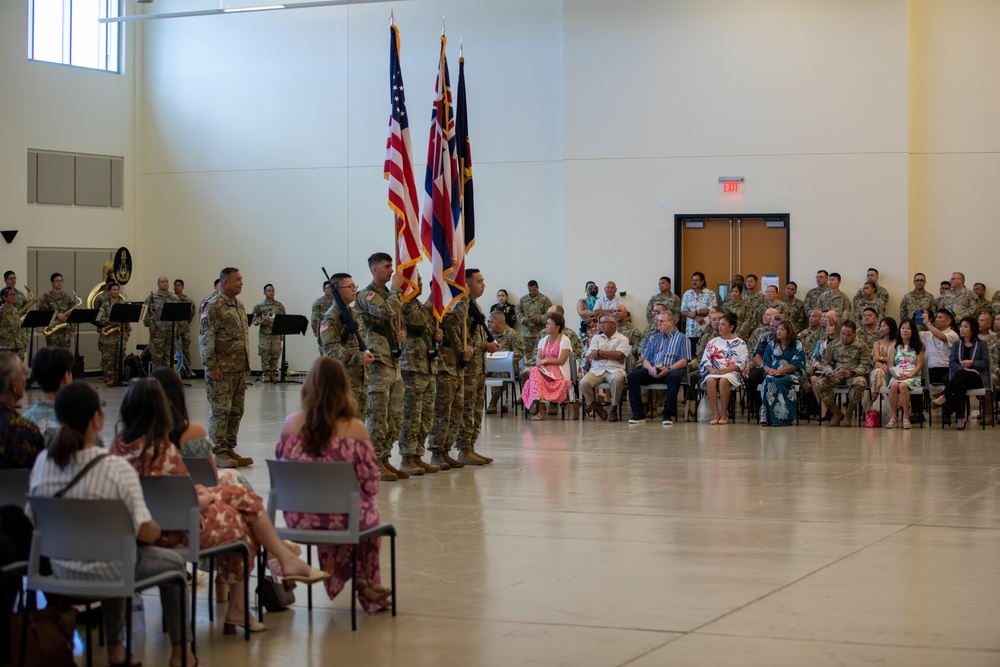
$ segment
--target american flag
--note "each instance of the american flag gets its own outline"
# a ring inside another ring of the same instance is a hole
[[[468,127],[465,78],[464,71],[464,58],[460,54],[459,63],[459,77],[457,85],[456,114],[456,131],[458,158],[461,183],[461,199],[462,221],[464,232],[465,251],[469,252],[475,243],[475,220],[471,144]]]
[[[440,321],[453,304],[466,293],[465,268],[465,244],[460,212],[461,185],[457,156],[457,146],[446,54],[446,37],[442,34],[438,74],[433,105],[425,182],[425,196],[422,216],[421,239],[424,253],[432,261],[431,295],[435,316]]]
[[[395,213],[396,269],[404,279],[402,299],[405,303],[417,295],[417,265],[421,260],[420,246],[417,229],[419,219],[417,192],[411,161],[411,144],[408,118],[406,110],[403,80],[399,57],[400,34],[394,24],[390,26],[390,96],[391,110],[384,168],[384,178],[389,181],[388,196],[388,206]]]

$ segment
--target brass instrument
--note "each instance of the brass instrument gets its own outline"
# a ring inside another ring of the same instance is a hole
[[[43,333],[45,336],[49,336],[58,331],[62,330],[68,326],[67,322],[63,321],[61,322],[57,321],[56,323],[51,324],[47,327],[43,329]],[[77,299],[77,303],[65,312],[64,314],[68,316],[68,314],[83,304],[83,300],[74,293],[73,297]]]
[[[112,323],[100,328],[100,334],[102,337],[107,336],[113,336],[118,335],[121,329],[121,323]]]
[[[25,291],[27,292],[28,298],[24,306],[18,310],[18,316],[22,322],[26,316],[27,312],[40,300],[40,297],[35,296],[25,284]]]

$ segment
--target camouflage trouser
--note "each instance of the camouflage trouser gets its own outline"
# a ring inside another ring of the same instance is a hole
[[[358,412],[358,418],[363,421],[366,421],[367,411],[367,404],[368,396],[367,387],[363,385],[356,385],[352,383],[351,390],[353,396],[357,404]]]
[[[463,384],[463,407],[461,425],[455,440],[455,446],[459,451],[473,449],[480,434],[484,412],[484,404],[486,389],[484,372],[474,372],[466,371]]]
[[[68,326],[58,331],[57,331],[50,335],[45,336],[46,346],[51,347],[57,347],[70,348],[72,338],[70,329]]]
[[[173,363],[172,359],[173,355],[172,343],[169,326],[168,327],[157,328],[156,333],[150,335],[150,339],[149,346],[151,358],[151,364],[153,369],[162,366],[173,367]]]
[[[530,335],[531,334],[523,336],[525,356],[524,357],[524,363],[526,368],[535,365],[537,353],[537,347],[541,336],[540,334]]]
[[[834,409],[836,405],[836,398],[834,392],[834,388],[838,386],[846,386],[849,388],[848,397],[848,403],[855,405],[860,403],[867,388],[867,382],[865,377],[861,376],[855,376],[846,380],[842,380],[832,377],[825,377],[819,381],[818,386],[820,397],[829,409]]]
[[[397,368],[392,368],[376,361],[370,367],[366,424],[375,450],[376,456],[380,459],[389,456],[393,442],[399,437],[402,418],[404,387]]]
[[[320,336],[317,336],[316,338],[319,354],[329,356],[329,352],[322,342]]]
[[[7,352],[11,352],[17,355],[21,360],[23,362],[25,358],[25,349],[19,346],[19,341],[17,342],[18,346],[14,347],[0,348],[0,351]]]
[[[425,441],[433,423],[436,388],[435,375],[403,371],[402,378],[405,388],[401,431],[399,439],[399,450],[402,455],[411,455],[422,456],[425,452]]]
[[[259,336],[258,351],[261,359],[262,371],[267,372],[273,372],[278,370],[278,365],[280,361],[281,351],[281,336],[262,334]]]
[[[206,387],[209,406],[209,420],[208,431],[211,438],[216,444],[214,453],[218,454],[224,451],[233,452],[237,445],[237,436],[244,409],[246,386],[245,382],[246,376],[245,372],[224,372],[221,381],[215,381],[206,374]]]
[[[191,358],[190,354],[191,338],[189,328],[181,323],[183,327],[177,337],[177,343],[181,351],[183,364],[186,369],[191,370]]]
[[[439,373],[437,377],[435,403],[432,428],[427,441],[427,448],[434,452],[446,452],[450,450],[451,444],[457,436],[462,416],[464,400],[464,392],[463,388],[464,374],[460,371],[458,375],[452,375],[445,373]]]
[[[112,383],[116,380],[118,360],[118,355],[119,335],[111,335],[109,336],[100,336],[98,342],[98,346],[101,353],[101,369],[105,383]],[[127,335],[122,342],[122,346],[123,354],[129,340]]]

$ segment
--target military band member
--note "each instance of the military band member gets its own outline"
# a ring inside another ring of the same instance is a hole
[[[17,292],[15,288],[6,285],[0,291],[0,332],[0,351],[9,351],[18,355],[22,362],[24,362],[25,350],[18,311],[15,305]]]
[[[169,281],[167,276],[159,276],[158,281],[158,290],[150,294],[145,301],[145,314],[143,318],[143,325],[149,328],[149,345],[152,367],[167,366],[172,368],[173,343],[171,336],[171,322],[161,322],[163,307],[166,302],[178,302],[176,295],[169,291]]]
[[[98,346],[101,353],[101,367],[104,380],[107,386],[112,386],[116,383],[119,364],[119,353],[125,351],[131,332],[131,323],[117,324],[120,328],[105,334],[103,329],[110,324],[110,316],[112,307],[123,302],[120,296],[120,285],[113,282],[107,291],[108,298],[102,303],[97,315],[96,322],[101,329],[98,341]]]
[[[278,365],[280,361],[282,336],[278,335],[270,335],[275,316],[286,314],[285,308],[281,302],[275,300],[275,287],[270,283],[264,286],[264,300],[255,305],[252,313],[254,317],[253,324],[260,326],[258,350],[261,359],[264,382],[273,382],[277,380]]]
[[[525,352],[523,339],[513,327],[508,326],[502,312],[493,310],[489,317],[488,324],[501,351],[511,351],[514,373],[517,374]],[[489,405],[486,410],[486,414],[496,414],[499,401],[502,395],[502,387],[494,387],[491,393]],[[502,408],[506,412],[507,408]]]
[[[518,321],[521,327],[521,334],[524,340],[527,357],[526,364],[534,365],[537,352],[537,345],[545,325],[546,314],[552,303],[546,295],[540,293],[537,281],[532,280],[527,283],[528,293],[520,298],[516,311]]]
[[[313,302],[311,309],[311,316],[310,323],[312,331],[316,337],[319,351],[322,355],[327,353],[322,344],[320,333],[320,325],[325,315],[334,303],[333,292],[333,287],[329,281],[324,281],[322,286],[324,294]],[[361,409],[360,403],[358,408]]]
[[[62,291],[63,283],[63,276],[59,273],[53,273],[50,277],[51,291],[43,295],[38,302],[38,310],[55,310],[55,316],[52,325],[66,322],[69,313],[77,304],[77,299],[71,295]],[[74,332],[71,327],[67,326],[45,337],[47,346],[53,346],[69,348]]]
[[[398,479],[407,479],[410,475],[395,468],[389,461],[392,444],[400,435],[404,389],[401,377],[398,356],[407,335],[401,325],[401,297],[402,275],[393,271],[392,256],[379,252],[369,256],[368,265],[372,275],[372,282],[357,294],[356,305],[366,329],[366,345],[376,357],[369,369],[367,419],[366,423],[381,469],[383,481],[393,481],[392,474]]]
[[[443,332],[443,338],[439,346],[436,393],[433,424],[426,446],[432,453],[431,463],[445,470],[464,467],[465,463],[453,458],[449,454],[451,445],[457,436],[461,422],[464,402],[464,368],[471,358],[471,353],[463,346],[463,334],[468,308],[468,299],[464,296],[446,312],[438,326]],[[428,297],[429,305],[432,297]]]
[[[340,298],[324,313],[320,329],[320,344],[326,355],[337,359],[342,362],[351,381],[351,389],[358,408],[359,418],[365,419],[367,414],[368,366],[376,360],[371,350],[360,351],[359,340],[365,340],[366,334],[360,314],[349,306],[355,301],[358,290],[356,283],[349,273],[336,273],[331,277],[333,289]],[[345,326],[345,319],[354,322],[352,326],[357,328],[357,336]]]
[[[27,296],[16,287],[17,279],[15,272],[9,270],[4,273],[5,285],[14,289],[16,294],[14,306],[19,312],[27,305],[29,300]],[[21,329],[21,334],[23,347],[26,351],[29,346],[29,329]]]
[[[439,472],[439,466],[426,463],[422,460],[425,450],[425,440],[432,427],[436,392],[436,369],[437,349],[444,332],[438,328],[430,305],[421,303],[418,298],[422,292],[422,279],[417,275],[418,290],[414,298],[402,305],[402,314],[406,332],[406,338],[401,359],[401,372],[405,390],[401,431],[399,437],[399,448],[402,459],[401,470],[411,475]],[[501,311],[494,311],[502,322],[505,314]]]
[[[196,314],[194,307],[193,300],[183,292],[185,285],[184,281],[180,279],[175,279],[173,283],[174,294],[180,302],[191,304],[191,314],[188,323],[177,323],[176,341],[181,352],[183,369],[182,376],[190,376],[191,372],[191,359],[190,352],[191,340],[190,323],[193,321]]]
[[[245,308],[237,297],[242,292],[242,277],[238,268],[228,267],[222,270],[220,277],[219,294],[207,304],[201,315],[203,326],[200,342],[200,350],[205,370],[206,388],[209,405],[209,433],[215,444],[214,450],[217,467],[228,468],[252,465],[254,459],[236,454],[238,431],[243,414],[246,387],[245,380],[250,371],[248,325]]]

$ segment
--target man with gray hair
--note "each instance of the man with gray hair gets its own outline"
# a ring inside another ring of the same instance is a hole
[[[15,353],[5,351],[0,353],[0,469],[9,468],[31,468],[40,452],[46,448],[43,437],[38,427],[18,413],[15,407],[24,396],[27,383],[27,374],[24,364]]]
[[[628,339],[617,331],[617,320],[613,314],[606,312],[600,316],[600,333],[591,338],[587,358],[590,362],[590,370],[582,379],[580,384],[583,397],[583,408],[585,413],[595,412],[602,420],[619,421],[618,406],[625,381],[625,366],[629,345]],[[611,407],[610,416],[596,400],[595,389],[601,384],[607,382],[611,388]]]
[[[671,426],[676,418],[676,404],[679,387],[686,374],[686,366],[691,357],[690,340],[676,329],[674,316],[671,311],[657,313],[654,321],[657,331],[648,341],[643,351],[641,367],[632,371],[627,377],[628,392],[632,416],[628,424],[637,424],[645,422],[645,410],[642,403],[641,387],[652,384],[665,384],[667,388],[661,423],[665,426]]]

